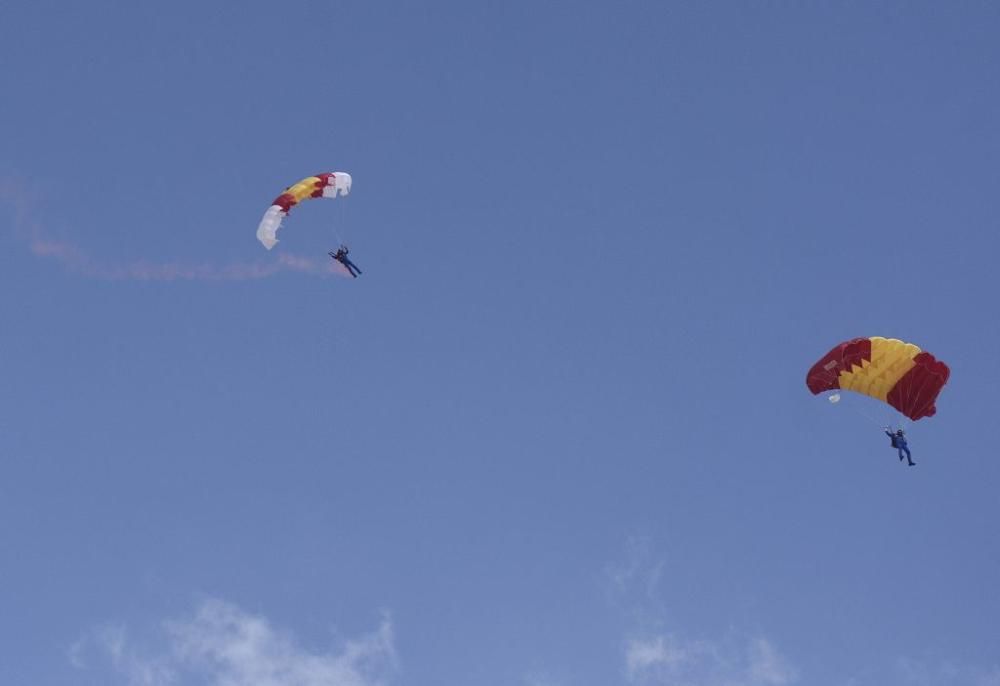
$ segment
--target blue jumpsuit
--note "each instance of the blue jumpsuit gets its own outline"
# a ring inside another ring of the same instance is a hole
[[[356,277],[362,272],[347,256],[349,250],[342,248],[335,253],[330,252],[329,255],[346,267],[352,277]]]
[[[344,256],[338,260],[345,266],[353,277],[357,277],[361,272],[361,271],[350,259]]]
[[[886,435],[890,437],[893,448],[897,448],[900,462],[905,456],[910,466],[915,464],[912,460],[909,448],[908,447],[906,438],[903,435],[895,434],[889,431],[885,431]]]

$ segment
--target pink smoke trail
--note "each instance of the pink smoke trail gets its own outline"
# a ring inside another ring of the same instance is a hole
[[[113,281],[243,281],[265,279],[284,272],[297,273],[320,277],[347,276],[347,272],[341,265],[286,253],[279,254],[274,262],[239,262],[222,265],[207,263],[194,264],[179,262],[154,262],[140,260],[119,264],[106,264],[96,261],[77,245],[48,237],[39,223],[30,215],[31,195],[19,184],[11,180],[0,178],[0,201],[14,208],[14,237],[26,245],[31,253],[39,257],[53,260],[71,272],[92,278]]]

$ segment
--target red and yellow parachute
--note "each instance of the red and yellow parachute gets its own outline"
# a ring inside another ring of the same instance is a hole
[[[936,413],[935,400],[950,376],[949,367],[915,345],[898,340],[877,337],[857,338],[837,345],[811,368],[806,379],[807,386],[813,394],[839,389],[861,393],[885,402],[913,421]]]
[[[284,218],[295,205],[309,198],[335,198],[339,195],[344,196],[348,195],[351,189],[352,181],[350,174],[343,172],[327,172],[306,178],[287,188],[284,193],[277,197],[265,213],[260,223],[256,234],[259,241],[269,250],[278,242],[276,234]]]

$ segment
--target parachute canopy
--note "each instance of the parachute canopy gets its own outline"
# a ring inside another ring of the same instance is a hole
[[[259,241],[269,250],[278,242],[276,234],[284,218],[296,204],[310,198],[336,198],[338,194],[342,196],[348,195],[351,189],[352,181],[350,174],[343,172],[327,172],[306,178],[287,188],[284,193],[277,197],[265,213],[260,223],[256,234]]]
[[[806,377],[806,384],[813,394],[839,389],[857,392],[885,402],[913,421],[936,413],[935,400],[950,376],[949,367],[915,345],[898,340],[877,337],[857,338],[839,344],[812,366]]]

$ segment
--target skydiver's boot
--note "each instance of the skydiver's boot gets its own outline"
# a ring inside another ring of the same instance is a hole
[[[911,460],[909,460],[908,463],[909,466],[915,466],[916,463]]]

